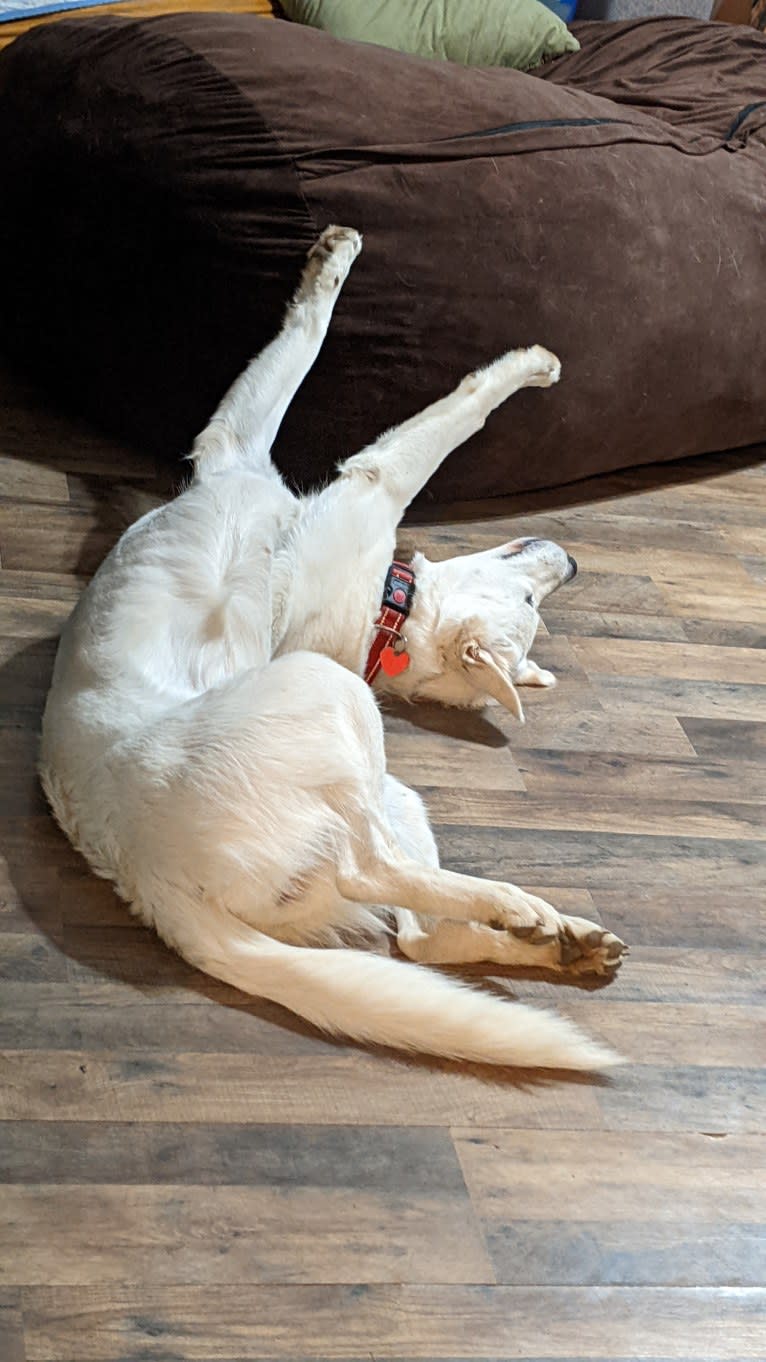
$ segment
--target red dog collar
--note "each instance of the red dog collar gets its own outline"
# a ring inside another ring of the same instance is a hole
[[[368,656],[364,674],[365,681],[371,685],[381,668],[387,676],[395,676],[406,670],[410,661],[402,631],[402,627],[410,612],[415,591],[415,575],[409,566],[395,560],[388,569],[380,611],[375,622],[375,633]]]

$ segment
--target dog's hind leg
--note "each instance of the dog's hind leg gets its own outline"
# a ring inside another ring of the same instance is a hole
[[[288,308],[280,334],[254,358],[226,394],[205,430],[197,437],[191,455],[198,479],[238,464],[266,473],[273,470],[269,452],[291,401],[315,361],[325,337],[340,290],[361,247],[361,236],[351,228],[329,226],[310,250],[297,292]]]
[[[622,952],[621,943],[610,933],[580,919],[563,917],[564,934],[554,939],[537,943],[481,923],[419,917],[407,909],[396,908],[395,913],[397,928],[396,940],[400,950],[409,959],[421,964],[460,965],[491,963],[504,968],[540,968],[571,975],[612,973],[620,964]],[[599,949],[582,949],[581,942],[588,939]]]
[[[558,381],[560,370],[558,358],[539,346],[509,352],[482,369],[468,375],[453,392],[382,436],[372,445],[345,461],[340,467],[341,481],[350,480],[359,488],[359,480],[383,491],[396,523],[414,497],[427,482],[449,453],[482,428],[491,412],[515,392],[525,387],[548,387]],[[366,516],[370,513],[367,499],[360,498]],[[339,485],[335,482],[325,495],[330,496]]]
[[[478,922],[422,917],[405,908],[394,908],[398,947],[408,959],[424,964],[463,965],[489,962],[504,967],[534,967],[575,974],[609,969],[604,950],[594,957],[575,948],[563,949],[561,937],[541,942],[534,942]],[[422,800],[417,793],[386,773],[384,788],[384,805],[386,817],[401,849],[409,856],[427,866],[439,869],[438,851]],[[580,919],[561,917],[565,932],[570,931],[573,939],[576,927],[584,938],[598,929]],[[601,945],[618,940],[607,932]]]
[[[339,892],[350,901],[389,904],[396,910],[409,909],[410,914],[397,915],[403,951],[416,959],[444,963],[465,963],[487,959],[509,964],[536,965],[582,972],[608,973],[618,967],[625,949],[617,937],[593,922],[560,915],[551,905],[514,885],[452,872],[406,857],[385,822],[368,807],[363,824],[359,822],[339,864],[336,881]],[[411,914],[439,920],[431,947],[426,946],[427,932]],[[496,933],[502,945],[491,945]]]

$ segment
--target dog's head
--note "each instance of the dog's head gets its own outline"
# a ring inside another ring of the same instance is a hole
[[[417,583],[415,606],[406,627],[411,666],[396,680],[396,692],[413,700],[430,700],[461,707],[478,707],[492,697],[522,720],[524,713],[513,681],[523,675],[527,657],[538,627],[540,604],[552,591],[575,575],[578,566],[562,547],[550,541],[526,537],[490,550],[434,563],[417,553],[412,561]]]

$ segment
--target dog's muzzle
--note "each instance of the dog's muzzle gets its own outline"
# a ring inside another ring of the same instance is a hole
[[[566,581],[570,581],[577,575],[578,569],[578,565],[575,559],[569,554],[567,554],[567,558],[569,567],[569,571],[566,578]]]

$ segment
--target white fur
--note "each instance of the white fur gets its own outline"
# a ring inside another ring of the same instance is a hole
[[[55,815],[72,842],[142,918],[194,965],[250,993],[277,1001],[328,1031],[403,1048],[496,1063],[595,1068],[616,1058],[558,1017],[465,987],[441,975],[344,944],[384,933],[393,909],[401,951],[415,960],[458,963],[478,959],[602,972],[617,966],[621,944],[594,924],[560,917],[550,906],[513,886],[442,871],[421,799],[386,774],[382,726],[375,699],[361,678],[399,521],[407,505],[451,449],[479,429],[492,409],[522,386],[546,386],[558,379],[558,360],[539,347],[510,353],[462,382],[455,392],[341,465],[339,477],[323,492],[299,500],[284,485],[269,458],[270,447],[289,402],[321,346],[340,287],[362,243],[354,231],[331,227],[314,247],[280,334],[234,384],[193,449],[194,477],[186,492],[132,525],[100,568],[63,633],[44,720],[40,775]],[[554,544],[524,541],[442,564],[416,558],[417,594],[407,630],[412,666],[388,687],[403,696],[477,705],[490,694],[521,714],[514,683],[550,684],[528,658],[540,600],[573,571],[565,553]]]

